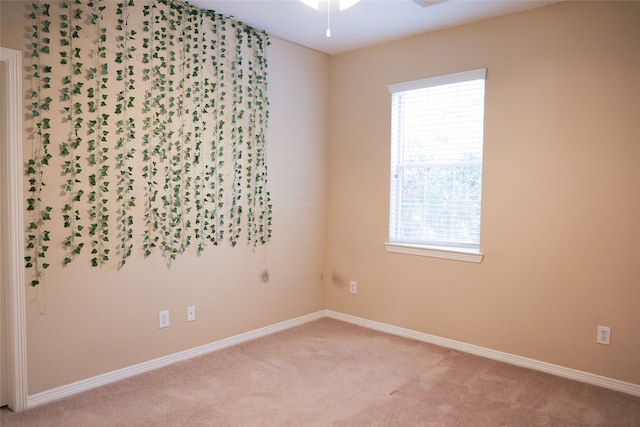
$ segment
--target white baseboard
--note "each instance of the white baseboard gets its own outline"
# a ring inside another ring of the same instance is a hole
[[[391,325],[370,320],[329,310],[325,310],[326,317],[365,327],[371,329],[444,347],[527,368],[586,383],[640,397],[640,385],[626,382],[537,360],[461,342]]]
[[[114,382],[235,345],[278,332],[316,320],[327,317],[379,331],[441,346],[503,362],[618,391],[640,397],[640,385],[621,381],[561,366],[507,353],[440,337],[329,310],[322,310],[224,339],[121,369],[103,374],[33,395],[27,397],[27,408],[31,408]]]
[[[98,387],[163,367],[248,341],[275,333],[325,317],[325,311],[320,311],[309,314],[254,330],[180,352],[100,375],[49,390],[27,397],[27,409]]]

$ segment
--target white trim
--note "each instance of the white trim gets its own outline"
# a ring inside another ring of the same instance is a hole
[[[485,79],[487,68],[478,69],[449,74],[442,75],[405,82],[390,84],[388,87],[390,93],[404,92],[405,91],[455,83],[473,80]]]
[[[613,390],[640,397],[640,384],[630,383],[545,362],[495,350],[432,335],[421,332],[374,321],[330,310],[325,310],[326,316],[331,318],[371,329],[444,347],[530,369]]]
[[[111,383],[222,349],[281,331],[326,317],[331,318],[386,333],[433,344],[507,363],[618,391],[640,397],[640,385],[621,381],[540,361],[457,341],[435,336],[420,332],[329,310],[323,310],[261,328],[180,352],[100,375],[36,394],[28,397],[28,407],[31,408]]]
[[[7,198],[6,210],[3,214],[3,226],[6,238],[3,243],[3,266],[6,270],[5,277],[8,283],[6,304],[7,332],[8,407],[17,412],[26,409],[27,401],[27,371],[25,293],[23,217],[22,148],[22,59],[20,51],[0,47],[0,60],[6,63],[6,72],[7,84],[5,88],[8,103],[7,114],[7,147],[3,147],[2,163],[0,167],[2,171],[3,192]]]
[[[401,243],[385,243],[384,245],[387,252],[413,255],[431,257],[445,259],[462,261],[478,263],[482,262],[484,255],[478,252],[474,252],[458,248],[442,248]]]
[[[28,407],[31,408],[114,382],[196,357],[281,331],[326,317],[323,310],[254,330],[190,349],[103,374],[33,395],[28,397]]]

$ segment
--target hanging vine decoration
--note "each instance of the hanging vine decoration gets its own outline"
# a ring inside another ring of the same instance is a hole
[[[255,182],[253,188],[257,196],[260,215],[259,216],[258,237],[254,242],[254,246],[258,244],[265,244],[271,239],[273,207],[271,200],[270,193],[266,188],[267,184],[266,139],[266,130],[268,126],[269,112],[269,102],[266,91],[267,89],[267,60],[265,54],[265,40],[261,37],[257,37],[257,41],[254,45],[254,54],[257,66],[254,83],[255,87],[254,91],[255,109],[257,109],[258,122],[258,127],[256,131],[256,169]]]
[[[29,183],[29,196],[27,200],[27,209],[31,214],[31,219],[28,225],[25,262],[26,268],[33,268],[34,272],[31,286],[37,286],[41,282],[45,270],[51,265],[45,261],[50,242],[50,231],[46,228],[46,223],[51,220],[52,207],[45,204],[43,198],[43,192],[45,185],[44,177],[45,171],[52,157],[49,151],[50,141],[50,117],[44,115],[50,111],[52,99],[48,94],[51,87],[51,65],[45,65],[44,56],[50,54],[50,4],[37,2],[32,4],[33,11],[30,15],[32,32],[32,44],[31,57],[32,75],[36,85],[31,92],[31,113],[34,124],[34,150],[33,157],[29,159],[26,168],[26,173]]]
[[[163,37],[168,40],[165,44],[168,55],[167,106],[169,131],[167,135],[167,146],[165,159],[165,191],[162,197],[166,215],[165,228],[165,253],[173,260],[186,249],[185,238],[185,211],[183,185],[183,181],[185,173],[184,166],[184,147],[186,143],[185,139],[183,122],[184,106],[182,91],[184,84],[184,78],[183,65],[175,53],[179,51],[176,41],[176,33],[178,33],[175,4],[171,2],[168,13],[168,17],[164,15],[169,27],[168,36],[163,32]]]
[[[254,101],[255,97],[255,83],[256,79],[255,74],[256,71],[253,57],[249,54],[248,64],[247,89],[247,101],[246,108],[249,116],[247,130],[247,155],[246,178],[246,188],[247,194],[246,198],[247,212],[247,239],[248,243],[254,245],[256,238],[257,231],[255,214],[256,210],[256,192],[253,190],[256,156],[254,156],[254,144],[256,143],[257,109]],[[253,51],[254,45],[251,31],[246,31],[247,43],[247,48]]]
[[[192,233],[191,215],[192,211],[192,189],[194,185],[192,160],[194,143],[191,116],[193,102],[191,98],[191,51],[187,36],[187,27],[190,23],[190,11],[186,10],[184,19],[175,18],[176,25],[180,27],[180,36],[178,40],[181,44],[179,51],[180,78],[178,104],[179,115],[180,119],[179,141],[183,141],[179,151],[180,157],[179,168],[180,190],[178,196],[180,200],[179,204],[181,208],[180,221],[180,253],[182,253],[191,245]]]
[[[81,49],[73,43],[79,38],[79,33],[82,28],[78,23],[82,18],[82,10],[77,7],[81,0],[75,0],[72,6],[67,0],[60,3],[60,64],[68,66],[69,71],[62,79],[62,94],[61,101],[66,103],[63,107],[68,127],[68,139],[61,144],[60,155],[65,159],[63,163],[63,176],[66,178],[63,191],[66,195],[67,201],[62,210],[63,224],[65,228],[69,228],[69,232],[62,245],[67,248],[68,252],[63,261],[65,265],[71,262],[73,258],[80,254],[84,244],[81,240],[83,227],[79,210],[77,206],[81,199],[84,192],[80,186],[80,176],[82,172],[81,157],[77,151],[82,140],[80,136],[83,121],[82,112],[82,105],[78,100],[84,84],[79,78],[81,71]]]
[[[207,117],[207,106],[211,111],[210,119],[213,124],[213,131],[209,141],[208,156],[204,155],[208,152],[203,150],[204,176],[203,188],[204,202],[202,207],[203,237],[199,247],[205,247],[205,241],[211,242],[215,247],[224,236],[224,216],[221,212],[223,197],[223,176],[221,169],[224,164],[223,156],[224,122],[222,118],[224,111],[224,73],[223,62],[225,58],[225,30],[224,22],[215,12],[208,12],[208,17],[212,23],[211,29],[212,37],[208,45],[204,46],[205,35],[203,33],[203,66],[208,58],[211,66],[201,71],[211,77],[204,77],[202,93],[205,109],[203,109],[203,117]]]
[[[107,247],[109,227],[109,215],[107,193],[109,184],[108,177],[109,161],[108,152],[109,116],[106,112],[108,96],[108,67],[106,51],[107,29],[102,23],[105,6],[102,0],[88,2],[88,7],[92,9],[89,22],[94,26],[97,35],[95,43],[95,66],[88,71],[88,78],[94,81],[94,87],[88,90],[93,92],[89,97],[93,99],[89,104],[89,113],[95,113],[93,126],[90,131],[96,135],[89,142],[89,156],[88,163],[93,172],[89,177],[89,184],[93,190],[89,193],[89,200],[91,204],[89,216],[91,220],[89,231],[91,238],[92,253],[91,266],[100,266],[109,260],[110,249]]]
[[[244,235],[248,244],[264,243],[270,238],[271,206],[266,184],[264,137],[268,115],[266,92],[265,34],[211,11],[204,11],[177,0],[116,0],[60,0],[55,29],[60,33],[59,43],[52,44],[49,36],[52,27],[49,2],[34,1],[31,5],[32,44],[31,55],[32,82],[31,101],[34,152],[25,167],[30,189],[26,204],[31,216],[27,231],[25,266],[33,269],[31,285],[40,284],[46,270],[51,226],[63,232],[57,245],[64,249],[61,266],[81,257],[85,245],[90,247],[90,265],[98,267],[110,262],[110,229],[117,229],[118,269],[126,264],[139,240],[145,258],[157,249],[171,261],[194,244],[198,253],[225,240],[235,247]],[[63,198],[58,216],[52,216],[52,200],[61,194],[45,188],[45,182],[60,182]],[[50,153],[51,133],[61,134],[57,158]],[[53,161],[61,173],[57,176],[48,167]],[[50,82],[56,76],[55,93]],[[135,88],[140,81],[145,89]]]
[[[157,168],[154,159],[155,154],[152,145],[153,136],[155,131],[155,121],[153,112],[155,100],[152,90],[146,90],[142,111],[143,115],[143,127],[142,152],[144,165],[142,169],[142,176],[145,181],[145,198],[144,225],[142,249],[145,257],[150,256],[156,245],[158,237],[153,234],[157,227],[157,219],[154,205],[157,194],[156,183]],[[156,83],[157,76],[153,67],[154,47],[154,29],[155,19],[154,15],[155,5],[145,4],[143,10],[143,43],[142,47],[144,50],[141,61],[143,65],[143,81],[148,86],[153,87]]]
[[[136,150],[131,145],[136,136],[135,127],[135,120],[129,113],[134,107],[135,98],[131,93],[135,88],[134,68],[132,64],[133,54],[137,49],[130,43],[135,40],[136,31],[129,28],[129,8],[134,6],[133,0],[127,2],[118,3],[116,13],[118,17],[116,29],[119,33],[116,37],[118,47],[115,62],[122,65],[118,71],[116,80],[122,82],[122,87],[118,94],[115,114],[121,117],[116,123],[118,138],[117,146],[118,150],[117,158],[118,180],[116,193],[118,202],[120,206],[119,218],[120,243],[119,248],[121,268],[126,262],[127,258],[131,255],[133,247],[133,232],[134,218],[130,211],[135,205],[135,198],[132,194],[134,190],[134,170],[131,164]]]
[[[195,210],[195,217],[194,238],[197,243],[197,254],[202,253],[206,247],[205,238],[205,223],[203,194],[204,181],[203,177],[205,173],[204,163],[201,159],[203,128],[207,129],[207,108],[206,104],[208,97],[203,93],[204,77],[204,52],[206,44],[205,32],[200,30],[205,27],[203,14],[198,14],[193,11],[188,15],[188,24],[185,29],[186,39],[185,53],[191,60],[190,72],[188,76],[190,83],[185,91],[185,97],[192,99],[193,104],[191,121],[193,126],[193,137],[195,141],[193,155],[192,165],[195,176],[193,182]]]
[[[231,202],[229,213],[229,225],[230,241],[233,247],[237,244],[241,233],[242,216],[243,208],[242,202],[243,196],[242,186],[243,170],[242,164],[243,162],[244,138],[243,129],[241,122],[244,114],[243,101],[243,89],[242,82],[243,78],[242,47],[243,31],[235,23],[231,25],[235,32],[234,55],[231,66],[232,76],[232,103],[231,136],[233,167],[233,172]]]
[[[173,204],[173,187],[171,161],[171,155],[173,148],[173,122],[175,99],[172,86],[173,81],[172,70],[168,55],[170,50],[167,46],[169,42],[168,38],[173,37],[173,31],[168,35],[167,27],[168,15],[164,8],[160,7],[159,12],[156,16],[156,24],[154,36],[156,43],[156,59],[160,63],[156,65],[159,78],[156,119],[158,140],[156,141],[159,160],[163,167],[163,176],[164,182],[160,196],[161,202],[160,218],[161,242],[163,254],[173,260],[177,255],[172,234],[174,212],[176,208]]]
[[[152,70],[153,80],[150,88],[152,104],[152,127],[151,150],[150,156],[152,184],[150,188],[153,190],[149,198],[150,203],[148,208],[153,219],[151,232],[154,236],[152,247],[160,246],[165,253],[170,248],[166,241],[167,232],[166,221],[166,207],[161,202],[166,203],[166,197],[162,197],[166,191],[166,176],[161,200],[157,200],[160,193],[159,181],[163,178],[160,175],[159,165],[166,163],[167,130],[166,103],[167,94],[166,84],[167,80],[166,73],[167,64],[164,56],[166,35],[163,31],[163,19],[167,18],[162,10],[155,1],[152,6],[152,23],[151,46]]]
[[[210,154],[211,165],[206,176],[209,181],[209,192],[206,197],[210,202],[209,214],[207,216],[209,220],[209,231],[208,238],[216,246],[224,237],[225,218],[223,209],[224,205],[224,163],[225,125],[226,79],[225,66],[227,45],[226,38],[227,29],[223,17],[211,12],[210,17],[214,23],[213,32],[214,36],[210,48],[211,61],[213,65],[213,79],[210,91],[213,97],[212,103],[214,130],[211,141]]]

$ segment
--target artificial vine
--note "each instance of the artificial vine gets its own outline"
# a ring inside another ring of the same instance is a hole
[[[87,77],[94,84],[88,89],[89,95],[89,112],[94,114],[90,131],[91,137],[88,142],[88,163],[92,173],[88,177],[91,190],[88,195],[89,202],[91,203],[89,216],[91,221],[89,231],[91,242],[92,266],[102,265],[109,260],[109,214],[107,194],[109,190],[108,172],[109,168],[108,160],[109,146],[107,138],[109,131],[109,116],[107,112],[108,90],[108,66],[106,52],[107,30],[102,21],[105,7],[104,0],[89,1],[87,5],[91,11],[89,21],[94,27],[96,36],[94,55],[95,65],[88,70]]]
[[[242,166],[244,142],[243,128],[241,122],[244,114],[243,103],[243,87],[238,83],[243,80],[242,57],[242,46],[243,34],[242,30],[233,22],[232,27],[235,31],[236,40],[233,59],[231,63],[232,81],[232,101],[231,132],[233,167],[233,175],[231,201],[229,212],[229,224],[230,242],[234,247],[240,238],[242,213],[243,209],[242,201],[243,195],[242,186],[243,170]]]
[[[258,114],[257,125],[255,136],[256,170],[255,181],[252,187],[258,200],[258,208],[259,214],[258,221],[253,223],[254,227],[257,223],[258,231],[254,235],[254,247],[258,244],[266,244],[271,239],[272,225],[273,206],[271,202],[270,193],[267,189],[266,137],[265,131],[268,125],[269,109],[268,111],[269,101],[266,93],[267,83],[267,60],[265,54],[265,39],[257,36],[257,40],[254,45],[254,56],[256,60],[255,86],[252,98],[256,104],[253,108],[257,109]]]
[[[25,262],[27,268],[33,268],[32,286],[38,286],[44,275],[44,271],[51,265],[45,261],[50,242],[50,232],[47,228],[47,222],[51,220],[51,212],[53,208],[45,203],[43,199],[43,194],[45,183],[44,175],[52,157],[49,150],[51,142],[51,120],[49,116],[53,99],[49,95],[51,88],[51,76],[52,66],[47,64],[44,57],[50,55],[50,31],[51,24],[49,3],[32,3],[33,10],[30,15],[32,32],[32,49],[31,54],[33,78],[36,84],[31,93],[31,112],[34,124],[34,150],[33,155],[28,161],[26,171],[29,183],[29,191],[30,195],[27,199],[27,209],[31,214],[31,219],[28,225]]]
[[[143,111],[143,128],[144,134],[142,142],[144,166],[142,170],[142,177],[146,180],[145,191],[145,203],[147,207],[144,213],[144,225],[142,249],[145,257],[151,255],[159,237],[153,233],[157,230],[157,209],[154,205],[158,193],[156,180],[157,166],[154,160],[155,154],[152,144],[152,136],[155,130],[154,107],[154,101],[153,92],[149,90],[145,92]],[[155,8],[145,3],[143,13],[144,17],[142,30],[144,31],[143,46],[144,52],[142,56],[143,72],[143,82],[156,88],[158,75],[153,68],[153,39],[152,35],[154,19],[153,13]]]
[[[249,211],[249,229],[247,235],[249,242],[255,246],[259,244],[264,244],[271,236],[272,207],[269,194],[265,189],[267,178],[267,174],[264,129],[268,121],[268,101],[265,91],[266,85],[267,65],[262,37],[254,41],[250,31],[248,37],[248,47],[253,50],[253,55],[249,56],[249,69],[250,73],[248,89],[248,99],[247,108],[250,113],[249,126],[250,137],[249,141],[256,147],[249,147],[249,165],[247,169],[247,190],[252,191],[248,199]],[[256,210],[259,214],[256,220]]]
[[[90,247],[90,264],[97,267],[109,264],[113,248],[118,252],[117,268],[123,267],[138,247],[141,256],[147,257],[158,250],[171,261],[194,245],[197,254],[226,240],[235,247],[244,234],[249,245],[265,244],[271,236],[271,204],[266,186],[265,133],[268,122],[266,35],[232,19],[173,0],[59,0],[56,19],[51,19],[51,3],[36,1],[29,6],[32,31],[31,68],[32,72],[31,113],[33,120],[33,154],[25,166],[30,189],[26,207],[30,214],[26,245],[26,267],[33,269],[31,285],[39,285],[50,262],[47,255],[51,243],[65,249],[60,265],[65,265],[83,257],[83,247]],[[57,156],[51,152],[52,133],[63,136],[57,140]],[[64,231],[59,242],[52,242],[51,228]],[[48,182],[60,182],[61,192],[44,185]],[[51,31],[59,33],[59,43],[51,43]],[[118,237],[112,249],[111,235],[115,229]],[[52,205],[60,205],[60,215],[54,215]],[[62,173],[56,174],[48,165],[55,164]]]
[[[204,15],[191,13],[188,18],[188,25],[185,30],[187,43],[186,51],[192,58],[189,77],[193,80],[193,86],[187,86],[185,96],[193,99],[194,107],[191,111],[193,127],[193,137],[195,141],[193,160],[192,164],[195,172],[195,177],[193,183],[195,210],[195,217],[194,238],[197,242],[197,253],[203,252],[206,246],[205,235],[204,188],[205,182],[204,175],[207,171],[201,158],[203,130],[207,128],[208,121],[206,115],[207,110],[206,103],[207,97],[203,90],[205,82],[204,77],[204,52],[207,47],[205,33],[200,30],[203,26]]]
[[[120,266],[125,265],[127,258],[132,255],[134,231],[133,233],[134,217],[129,211],[135,207],[134,184],[134,171],[132,163],[136,150],[131,146],[134,142],[136,137],[135,126],[135,119],[130,113],[135,107],[135,97],[131,94],[135,87],[135,76],[133,63],[135,48],[131,43],[135,40],[136,31],[129,28],[129,8],[134,6],[133,0],[118,3],[116,12],[117,16],[117,22],[116,29],[118,33],[116,37],[118,49],[114,63],[120,64],[121,68],[117,72],[117,79],[122,85],[118,94],[116,107],[114,113],[120,117],[116,123],[118,136],[117,145],[118,150],[117,158],[118,180],[116,193],[119,206],[119,220],[120,242],[119,248],[120,258]]]
[[[211,141],[210,156],[211,166],[206,176],[209,181],[210,191],[207,198],[210,202],[211,207],[207,212],[209,223],[209,240],[216,246],[223,238],[225,217],[222,209],[224,205],[224,185],[225,125],[226,81],[225,67],[226,55],[226,22],[221,16],[213,14],[212,18],[217,25],[214,26],[214,35],[211,48],[211,61],[213,65],[213,77],[211,88],[212,102],[211,106],[213,111],[214,132]]]
[[[64,265],[70,263],[73,258],[80,254],[84,244],[81,240],[83,227],[81,223],[80,211],[77,207],[84,193],[80,186],[81,182],[79,178],[82,172],[81,157],[78,152],[81,141],[80,132],[83,124],[82,105],[78,100],[82,92],[83,82],[79,77],[81,73],[80,48],[74,45],[82,28],[79,24],[82,18],[82,10],[74,6],[79,4],[79,0],[75,0],[73,4],[64,0],[60,4],[60,65],[68,67],[68,71],[62,79],[62,101],[68,103],[63,108],[68,126],[68,139],[61,144],[60,155],[64,158],[63,167],[63,175],[66,179],[64,186],[64,192],[67,196],[67,201],[64,206],[62,212],[64,227],[70,229],[62,245],[69,250],[63,261]]]

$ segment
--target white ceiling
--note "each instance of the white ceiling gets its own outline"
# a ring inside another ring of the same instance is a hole
[[[296,0],[188,0],[192,4],[230,16],[253,27],[264,30],[272,36],[290,41],[331,55],[396,39],[507,14],[556,3],[562,0],[449,0],[422,7],[412,0],[365,0],[344,11],[331,11],[330,16],[331,37],[327,38],[325,34],[327,27],[327,12],[319,12]]]

